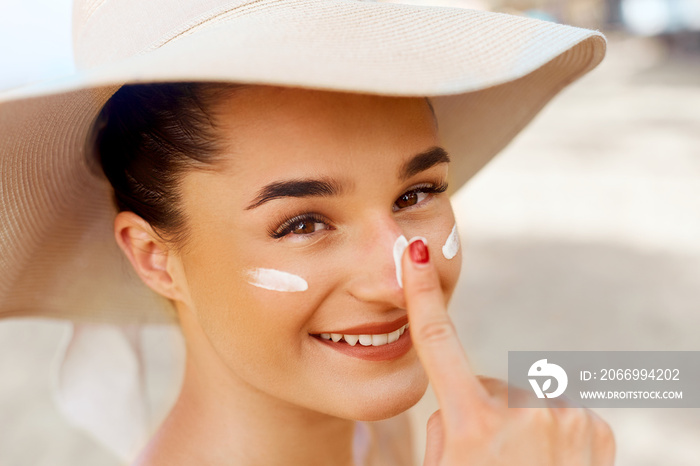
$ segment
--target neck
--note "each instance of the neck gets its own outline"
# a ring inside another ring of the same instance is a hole
[[[268,465],[309,464],[339,465],[346,466],[353,464],[353,448],[354,422],[317,412],[268,395],[238,378],[222,362],[207,342],[196,340],[207,339],[204,335],[186,335],[187,347],[187,361],[182,390],[173,409],[139,460],[137,464],[264,464]]]

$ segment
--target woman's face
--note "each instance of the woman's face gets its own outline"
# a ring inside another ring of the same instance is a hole
[[[427,387],[427,378],[410,343],[410,330],[393,343],[383,345],[383,334],[394,334],[407,320],[404,295],[398,282],[394,250],[398,237],[425,236],[431,256],[439,271],[445,296],[449,299],[457,281],[461,263],[461,253],[448,260],[441,251],[455,224],[446,188],[448,166],[446,154],[439,149],[434,117],[426,100],[417,98],[394,98],[253,86],[240,91],[217,106],[215,124],[225,139],[225,159],[211,171],[194,170],[185,175],[182,186],[182,204],[190,235],[188,245],[179,255],[186,298],[178,304],[179,312],[189,312],[232,379],[275,399],[336,416],[370,421],[394,415],[417,403]],[[344,338],[336,342],[322,334],[375,335],[378,346],[363,346],[370,340],[365,335],[353,347]]]

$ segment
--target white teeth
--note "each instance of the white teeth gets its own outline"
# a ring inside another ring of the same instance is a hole
[[[387,343],[392,343],[398,340],[400,335],[400,329],[397,329],[397,330],[388,334],[388,338]]]
[[[388,334],[378,334],[376,335],[372,335],[371,339],[372,343],[372,346],[379,346],[386,345],[388,342]]]
[[[357,335],[343,335],[343,337],[347,343],[351,345],[351,346],[355,346],[359,339],[359,336]]]
[[[351,346],[355,346],[358,342],[363,346],[381,346],[392,343],[398,340],[408,327],[409,323],[390,333],[382,334],[369,334],[355,335],[332,333],[324,333],[320,334],[321,339],[330,340],[337,343],[342,339]]]

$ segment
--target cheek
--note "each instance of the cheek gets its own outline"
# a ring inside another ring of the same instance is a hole
[[[449,302],[457,284],[460,275],[462,262],[462,255],[460,249],[452,259],[448,260],[441,256],[440,258],[436,263],[446,301]]]
[[[462,255],[459,234],[455,224],[453,227],[443,232],[443,235],[437,237],[438,241],[434,242],[430,252],[438,271],[445,297],[448,303],[456,286],[459,278],[462,262]]]
[[[278,362],[271,359],[273,353],[291,355],[299,351],[301,333],[314,308],[314,292],[309,287],[306,272],[292,265],[257,254],[249,255],[242,251],[217,249],[217,254],[198,254],[187,269],[187,279],[194,313],[201,328],[218,353],[224,355],[229,367],[239,370],[248,365],[260,364],[264,367],[277,366]]]
[[[275,291],[250,284],[245,273],[230,274],[227,280],[210,280],[207,285],[209,291],[199,295],[196,305],[199,324],[209,343],[235,377],[276,396],[285,396],[275,391],[274,387],[288,386],[297,377],[308,343],[307,327],[318,300],[312,288],[297,292],[285,292]],[[269,280],[261,279],[269,285]]]

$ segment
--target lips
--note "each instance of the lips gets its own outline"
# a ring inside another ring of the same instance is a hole
[[[379,334],[392,332],[407,324],[409,316],[405,315],[391,322],[369,323],[348,328],[332,330],[324,332],[330,334],[348,334],[352,335],[369,334]]]
[[[318,341],[324,345],[342,353],[357,358],[374,361],[384,361],[398,358],[408,352],[412,346],[410,335],[407,331],[409,326],[407,315],[392,322],[367,324],[338,330],[331,332],[312,335]]]

